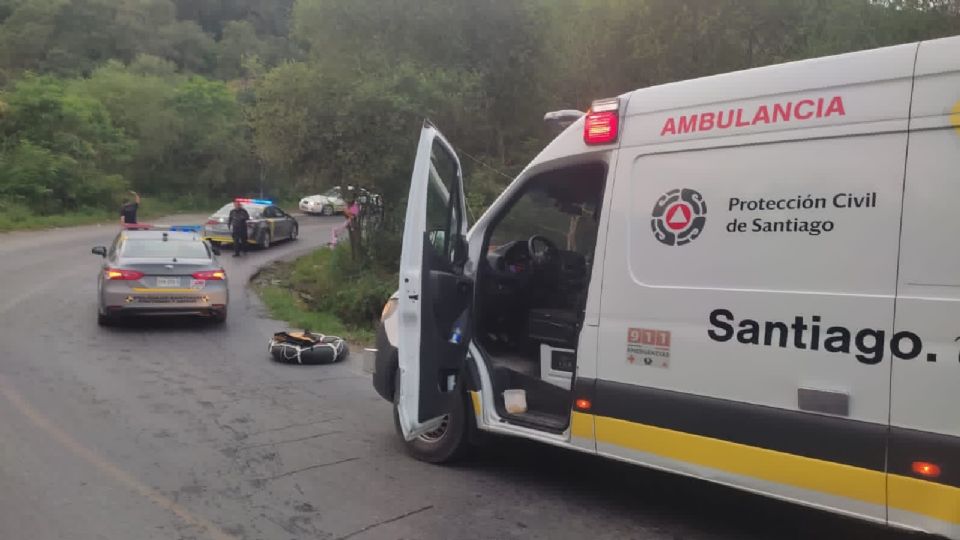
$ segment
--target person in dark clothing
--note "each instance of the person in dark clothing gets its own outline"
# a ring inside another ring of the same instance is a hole
[[[248,237],[247,232],[247,223],[250,218],[249,213],[243,207],[239,201],[234,201],[234,207],[231,211],[228,218],[228,224],[230,225],[234,247],[234,257],[237,257],[242,253],[246,254]]]
[[[137,213],[141,200],[139,194],[134,191],[129,191],[132,198],[125,198],[120,210],[120,220],[121,226],[128,224],[137,224]]]

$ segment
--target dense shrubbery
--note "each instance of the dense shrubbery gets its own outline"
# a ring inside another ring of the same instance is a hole
[[[366,258],[357,259],[351,256],[348,246],[344,245],[336,249],[322,249],[295,262],[289,274],[289,286],[299,293],[305,304],[314,310],[333,313],[347,325],[363,328],[369,327],[378,319],[384,303],[397,286],[396,274],[373,267]]]
[[[163,64],[143,58],[128,67],[114,61],[99,67],[88,78],[68,79],[28,74],[12,83],[1,96],[3,107],[0,128],[0,199],[42,216],[91,209],[113,209],[128,188],[170,199],[223,199],[225,193],[249,191],[256,179],[254,161],[246,134],[247,129],[241,107],[225,83],[194,76],[177,75],[170,64],[161,76]],[[143,66],[152,66],[155,73],[146,73]]]

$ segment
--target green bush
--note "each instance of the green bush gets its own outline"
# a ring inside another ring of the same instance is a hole
[[[314,311],[334,313],[345,325],[361,328],[369,328],[377,321],[385,302],[397,286],[397,275],[374,268],[363,259],[354,260],[347,245],[342,245],[335,249],[321,249],[294,262],[290,275],[290,286],[299,293],[308,307]]]
[[[353,337],[350,331],[332,314],[325,312],[318,312],[307,309],[297,297],[288,290],[277,286],[267,286],[260,290],[260,294],[264,303],[275,317],[288,322],[292,327],[321,332],[330,335],[337,335],[347,337]]]

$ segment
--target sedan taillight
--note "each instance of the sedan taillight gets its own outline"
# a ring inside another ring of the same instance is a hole
[[[193,273],[192,276],[194,279],[203,280],[223,280],[226,278],[225,271],[221,269],[222,270],[205,271],[201,271]]]
[[[105,270],[105,278],[109,280],[138,280],[144,277],[145,273],[133,270],[119,269],[109,268]]]

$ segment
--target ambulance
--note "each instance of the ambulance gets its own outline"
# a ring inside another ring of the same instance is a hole
[[[378,351],[374,379],[379,394],[393,401],[397,428],[414,457],[435,463],[454,459],[483,432],[515,436],[693,477],[871,521],[960,539],[960,36],[755,69],[646,88],[596,102],[537,156],[474,224],[468,223],[461,165],[451,144],[428,122],[422,129],[409,192],[398,295],[384,312],[396,335],[396,357]]]

